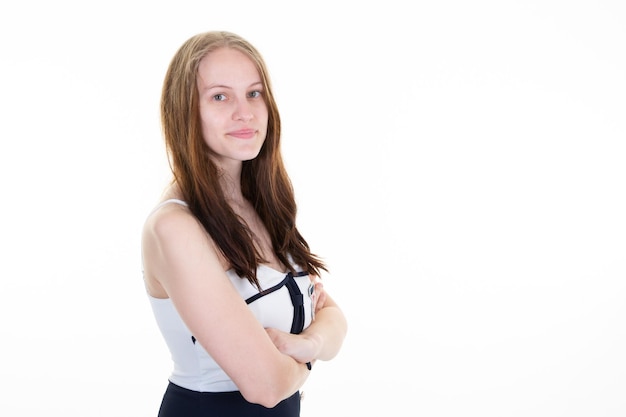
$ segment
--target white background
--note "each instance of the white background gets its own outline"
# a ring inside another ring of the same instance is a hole
[[[243,35],[260,49],[270,68],[284,124],[284,153],[299,201],[299,226],[312,247],[332,268],[325,285],[344,308],[351,327],[342,352],[332,362],[318,363],[304,389],[303,416],[626,416],[626,7],[622,1],[337,1],[295,2],[264,1],[40,2],[4,2],[0,9],[0,174],[2,195],[0,225],[0,326],[3,387],[0,391],[0,416],[155,416],[170,368],[169,355],[155,325],[142,284],[139,240],[142,223],[169,177],[159,126],[158,104],[164,72],[176,49],[191,35],[210,29],[226,29]]]

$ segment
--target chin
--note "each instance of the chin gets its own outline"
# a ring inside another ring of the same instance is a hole
[[[246,151],[242,152],[244,159],[241,160],[251,160],[256,159],[259,155],[261,151],[262,147],[262,145],[255,149],[247,149]]]
[[[253,152],[249,152],[241,153],[237,159],[240,159],[242,162],[249,161],[256,159],[260,153],[260,149],[259,151]]]
[[[255,155],[242,159],[242,162],[248,162],[254,160],[258,157],[259,153],[255,154]]]

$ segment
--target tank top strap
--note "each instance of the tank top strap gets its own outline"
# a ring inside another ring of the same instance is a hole
[[[168,199],[161,202],[152,209],[148,216],[148,217],[162,207],[168,204],[174,203],[188,208],[188,204],[184,201],[179,199],[171,198],[172,199]]]
[[[172,203],[178,204],[183,206],[188,207],[188,203],[182,200],[174,198],[169,199],[165,200],[157,205],[155,209],[157,209],[167,204]]]

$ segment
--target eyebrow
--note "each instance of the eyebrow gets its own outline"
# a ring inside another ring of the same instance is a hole
[[[211,84],[202,89],[205,91],[216,88],[227,89],[232,89],[232,87],[230,86],[225,85],[221,84]],[[263,85],[262,81],[255,81],[246,88],[250,88],[259,85],[263,86]]]

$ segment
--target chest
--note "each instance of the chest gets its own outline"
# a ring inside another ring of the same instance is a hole
[[[232,271],[228,271],[229,278],[241,296],[248,301],[248,306],[259,322],[266,328],[275,328],[285,332],[290,332],[295,321],[301,320],[300,326],[308,327],[312,320],[313,305],[309,289],[311,283],[308,275],[298,276],[293,278],[295,285],[285,285],[285,274],[262,265],[257,272],[263,291],[261,293],[245,279],[241,279]]]

